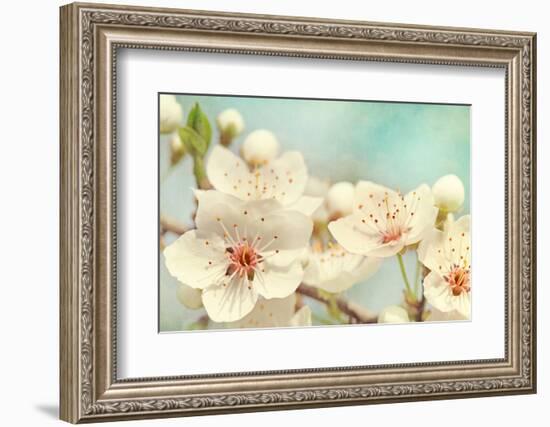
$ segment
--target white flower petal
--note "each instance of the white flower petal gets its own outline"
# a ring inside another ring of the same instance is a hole
[[[454,304],[455,310],[459,313],[466,318],[470,318],[471,314],[471,292],[462,292],[459,296],[455,297]]]
[[[359,223],[362,221],[354,215],[351,215],[329,223],[328,228],[332,235],[338,243],[351,253],[360,254],[365,256],[384,257],[395,255],[404,247],[404,243],[402,239],[386,243],[382,243],[380,234],[374,231],[369,229],[365,226],[360,229]]]
[[[257,302],[253,310],[246,316],[240,320],[226,326],[230,328],[251,328],[274,327],[285,327],[290,326],[290,322],[293,316],[295,311],[296,296],[294,293],[284,298],[265,299],[260,297]]]
[[[198,207],[195,221],[198,229],[205,230],[224,236],[229,236],[229,240],[236,242],[248,239],[250,243],[255,238],[271,239],[276,234],[273,228],[279,228],[287,221],[293,221],[300,227],[305,224],[306,228],[302,230],[302,234],[307,234],[307,224],[312,222],[300,213],[286,212],[280,204],[274,200],[262,200],[246,202],[232,196],[214,190],[195,192],[198,200]]]
[[[323,202],[323,199],[319,197],[301,196],[297,201],[291,204],[286,208],[289,210],[294,210],[299,212],[307,216],[312,216],[314,212],[316,212]]]
[[[328,292],[337,293],[348,289],[355,284],[366,280],[377,271],[381,263],[381,259],[352,254],[343,250],[342,248],[336,249],[329,249],[323,252],[310,252],[309,261],[305,269],[303,282],[308,285],[315,286]]]
[[[410,320],[407,311],[403,307],[394,305],[393,306],[389,306],[383,309],[380,313],[378,317],[378,323],[406,323],[410,322]]]
[[[433,227],[437,216],[438,210],[434,205],[433,197],[430,188],[425,184],[423,184],[415,190],[407,194],[404,201],[407,206],[406,210],[407,220],[405,224],[410,230],[406,235],[406,244],[408,245],[416,243],[422,239]]]
[[[448,312],[455,309],[456,297],[453,296],[451,288],[442,276],[432,271],[425,278],[423,283],[424,287],[424,295],[428,303],[437,309],[443,312]]]
[[[264,271],[257,271],[254,278],[253,285],[255,289],[259,294],[268,299],[273,298],[282,298],[286,297],[294,292],[301,282],[303,277],[303,270],[300,262],[297,261],[287,267],[281,267],[270,264],[266,262],[264,265]]]
[[[249,200],[252,196],[247,196],[249,183],[247,182],[252,182],[251,178],[251,174],[245,161],[226,148],[216,144],[212,151],[206,165],[207,175],[209,180],[213,187],[217,190],[227,194],[232,195],[242,200]]]
[[[388,242],[379,246],[374,248],[368,252],[368,256],[373,257],[385,258],[393,256],[397,254],[404,248],[405,244],[404,240],[400,238],[400,240]]]
[[[470,215],[465,215],[461,217],[456,221],[454,221],[451,225],[453,232],[458,233],[464,232],[469,233],[470,231]]]
[[[312,314],[311,310],[309,306],[304,305],[297,311],[291,319],[289,326],[301,327],[306,326],[311,326],[312,322]]]
[[[223,285],[209,287],[203,290],[202,298],[204,306],[210,318],[216,322],[231,322],[241,319],[252,311],[258,298],[257,292],[244,280],[235,277],[232,281]]]
[[[311,219],[298,212],[284,210],[255,220],[255,224],[259,231],[258,233],[262,239],[260,243],[256,245],[261,255],[268,259],[271,264],[282,266],[290,264],[300,257],[303,250],[308,244],[312,233],[313,225]]]
[[[353,272],[356,277],[357,275],[358,281],[362,281],[366,280],[374,275],[379,269],[382,264],[383,260],[382,258],[372,257],[365,257],[361,262],[357,268]]]
[[[448,262],[442,249],[444,245],[445,234],[437,229],[433,229],[420,243],[418,250],[418,257],[419,261],[432,271],[444,274],[449,270]]]
[[[226,258],[224,255],[225,248],[222,239],[214,233],[203,233],[193,230],[185,233],[173,243],[166,247],[163,253],[165,258],[165,264],[171,275],[175,277],[181,282],[191,287],[201,289],[221,282],[225,275],[225,271],[227,267]]]
[[[392,206],[400,201],[400,196],[396,191],[370,181],[359,181],[356,185],[355,189],[354,206],[354,211],[363,211],[357,207],[362,205],[368,207],[367,210],[374,210],[380,201],[387,197],[389,206]],[[386,206],[380,206],[383,208]]]
[[[350,252],[355,253],[363,254],[373,248],[374,244],[373,240],[378,238],[375,234],[367,235],[358,230],[355,225],[356,219],[352,216],[346,216],[348,217],[341,218],[335,221],[330,222],[328,226],[330,232],[336,241],[347,250]],[[366,244],[367,240],[370,243],[367,248]]]
[[[260,173],[258,191],[261,198],[274,198],[284,205],[290,205],[298,200],[303,193],[307,182],[307,169],[302,154],[298,152],[285,152],[277,159],[268,163],[257,171]]]
[[[271,161],[251,172],[243,160],[227,149],[221,146],[215,146],[207,163],[207,174],[210,181],[216,190],[232,195],[242,200],[274,199],[286,206],[296,202],[303,193],[307,180],[307,170],[301,152],[287,152],[277,159]]]
[[[235,197],[211,190],[197,193],[198,199],[198,207],[195,219],[195,222],[198,229],[217,234],[222,238],[227,235],[230,241],[237,241],[246,236],[245,231],[248,230],[248,219],[244,212],[248,210],[244,207],[245,203]]]
[[[419,259],[427,268],[440,274],[444,275],[456,265],[465,266],[469,270],[471,253],[470,246],[471,241],[469,232],[470,226],[470,216],[462,216],[457,222],[450,222],[447,224],[444,232],[434,229],[428,234],[420,244],[418,251]]]

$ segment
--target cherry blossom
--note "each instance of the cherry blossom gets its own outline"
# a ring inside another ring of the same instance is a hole
[[[407,246],[417,243],[433,228],[438,209],[434,205],[433,198],[429,187],[424,184],[405,195],[377,184],[366,181],[359,181],[356,186],[353,210],[351,214],[330,223],[329,230],[340,245],[350,252],[367,256],[386,257],[396,255]]]
[[[296,211],[286,210],[275,200],[258,200],[246,202],[214,190],[197,192],[198,208],[195,220],[197,229],[187,232],[164,250],[165,262],[169,272],[181,282],[193,288],[202,289],[202,302],[210,318],[217,322],[228,322],[240,319],[252,311],[260,295],[267,299],[286,297],[294,292],[303,278],[303,270],[299,258],[308,243],[312,230],[312,219]]]
[[[440,311],[445,313],[453,311],[457,311],[460,315],[469,318],[471,309],[471,249],[470,226],[470,215],[464,215],[455,222],[448,221],[443,231],[434,229],[429,236],[420,245],[418,251],[419,261],[432,271],[424,278],[424,294],[428,303]]]
[[[243,201],[262,200],[275,200],[284,206],[303,213],[310,216],[322,203],[322,199],[303,195],[308,177],[307,170],[302,154],[298,152],[285,152],[278,158],[251,169],[245,161],[226,148],[218,145],[214,147],[207,163],[207,174],[211,184],[220,192],[231,195]]]

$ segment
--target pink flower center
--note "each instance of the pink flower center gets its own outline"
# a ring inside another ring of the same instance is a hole
[[[448,275],[444,277],[447,282],[451,288],[452,292],[454,296],[458,296],[465,292],[469,292],[471,288],[470,283],[470,274],[469,270],[456,265],[451,269]]]
[[[397,227],[390,227],[388,230],[381,232],[382,238],[382,243],[385,244],[392,242],[397,241],[401,238],[402,234],[401,228]]]
[[[233,247],[226,248],[226,251],[229,255],[229,266],[226,273],[228,275],[235,273],[242,277],[246,276],[251,282],[253,279],[256,266],[261,260],[261,255],[258,254],[255,249],[248,244],[248,242],[239,243]]]

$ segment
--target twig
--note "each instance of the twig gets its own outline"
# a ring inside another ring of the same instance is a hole
[[[161,234],[167,232],[173,233],[177,235],[182,235],[189,229],[183,225],[176,220],[168,217],[164,215],[160,215],[160,222]]]
[[[364,308],[352,302],[351,302],[340,296],[336,299],[336,303],[339,309],[344,313],[349,316],[353,323],[377,323],[377,316]],[[302,295],[307,296],[329,306],[331,302],[328,297],[324,296],[315,288],[301,283],[296,292]]]

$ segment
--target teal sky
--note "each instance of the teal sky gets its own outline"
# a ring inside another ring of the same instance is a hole
[[[280,142],[282,151],[297,150],[303,153],[310,174],[336,182],[342,180],[355,182],[360,179],[369,180],[406,192],[423,183],[431,185],[441,176],[453,173],[464,182],[466,198],[461,214],[470,213],[470,107],[461,105],[318,100],[177,95],[186,117],[195,102],[199,103],[213,125],[213,144],[219,139],[214,118],[226,108],[237,108],[245,119],[245,133],[235,140],[232,148],[236,152],[249,131],[263,128],[274,132]],[[188,224],[194,207],[191,189],[194,185],[190,159],[185,159],[162,180],[160,191],[160,211]],[[385,261],[380,271],[366,283],[354,285],[348,293],[356,302],[374,310],[399,302],[403,285],[395,259],[391,258]],[[166,272],[161,260],[160,318],[162,330],[179,330],[186,321],[192,321],[197,313],[186,312],[174,298],[175,283]],[[169,162],[168,137],[162,136],[160,142],[160,175],[165,177]],[[406,260],[410,276],[414,274],[414,256],[408,254]]]

